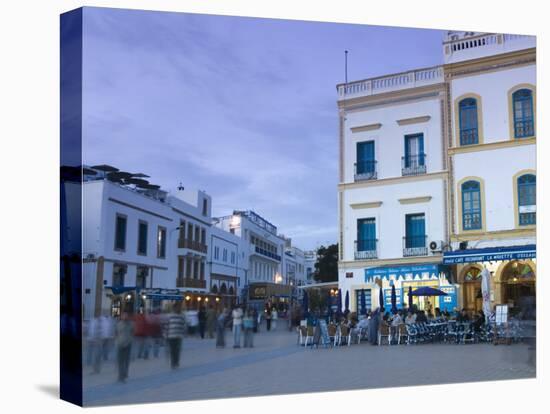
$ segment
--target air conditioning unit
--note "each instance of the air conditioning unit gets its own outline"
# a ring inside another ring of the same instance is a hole
[[[443,241],[432,241],[429,243],[429,247],[432,252],[441,252],[443,249]]]

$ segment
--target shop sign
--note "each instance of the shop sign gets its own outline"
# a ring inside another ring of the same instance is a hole
[[[453,264],[470,263],[490,261],[515,260],[522,260],[534,258],[536,257],[536,245],[528,245],[526,246],[505,247],[499,248],[477,249],[464,250],[444,253],[443,262],[445,264]]]
[[[393,277],[397,279],[416,278],[437,278],[441,272],[446,273],[446,268],[437,264],[422,264],[420,265],[397,266],[391,267],[381,267],[369,268],[365,270],[365,281],[367,282],[378,279],[382,279],[387,280]]]
[[[266,287],[260,286],[262,287],[253,287],[250,292],[250,299],[265,299],[266,297]]]

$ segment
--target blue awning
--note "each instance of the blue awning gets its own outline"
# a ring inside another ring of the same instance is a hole
[[[392,266],[365,268],[365,282],[368,283],[372,282],[377,279],[388,280],[392,278],[406,280],[437,279],[440,273],[448,274],[448,267],[437,264],[420,264],[416,265]]]
[[[447,252],[444,252],[443,259],[443,264],[455,264],[479,262],[509,260],[522,260],[534,258],[536,257],[536,244],[531,244],[530,245],[503,247],[476,249],[470,249]]]

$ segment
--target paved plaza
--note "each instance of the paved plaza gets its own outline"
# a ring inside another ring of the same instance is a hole
[[[100,374],[90,374],[92,367],[85,367],[84,388],[84,405],[103,405],[239,397],[328,391],[480,381],[534,378],[536,374],[532,352],[526,344],[501,345],[483,344],[429,344],[389,346],[373,346],[365,342],[331,349],[305,349],[297,345],[297,335],[281,328],[278,332],[263,331],[255,335],[255,348],[232,349],[232,336],[228,330],[226,337],[228,347],[216,350],[214,339],[184,338],[181,367],[173,372],[163,351],[160,358],[147,360],[135,359],[131,362],[129,380],[124,384],[116,382],[116,366],[112,360],[104,364]]]

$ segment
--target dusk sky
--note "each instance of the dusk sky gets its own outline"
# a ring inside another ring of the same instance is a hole
[[[126,171],[147,173],[151,182],[171,191],[181,182],[188,189],[203,189],[213,197],[213,216],[229,215],[233,210],[252,209],[278,227],[279,232],[291,237],[295,246],[308,250],[337,241],[337,203],[338,121],[336,85],[344,81],[344,50],[349,50],[348,79],[355,80],[434,65],[442,63],[442,31],[371,26],[111,9],[84,8],[84,29],[83,162],[89,165],[108,163]]]

